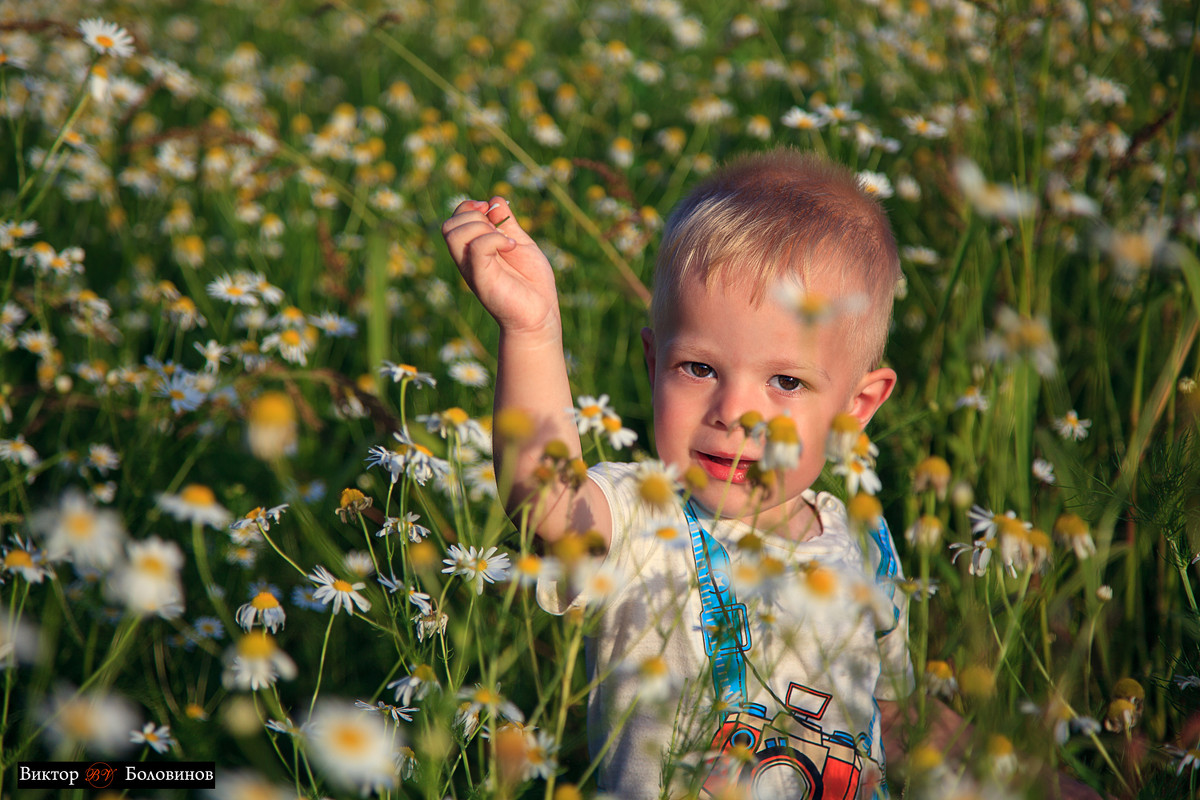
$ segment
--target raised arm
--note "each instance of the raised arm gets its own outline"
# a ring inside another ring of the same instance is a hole
[[[534,477],[546,445],[555,439],[565,443],[572,458],[581,454],[579,435],[569,411],[573,405],[563,349],[561,318],[553,271],[544,254],[517,222],[504,199],[496,197],[490,202],[464,200],[441,228],[448,248],[467,284],[500,326],[498,364],[494,409],[497,418],[506,409],[518,409],[530,415],[536,428],[532,439],[506,442],[498,428],[493,437],[497,476],[512,476],[512,489],[505,501],[510,515],[516,514],[524,503],[531,502],[530,526],[546,541],[554,541],[570,530],[596,530],[607,544],[611,536],[611,517],[606,500],[596,485],[588,480],[576,491],[556,477],[546,486]]]

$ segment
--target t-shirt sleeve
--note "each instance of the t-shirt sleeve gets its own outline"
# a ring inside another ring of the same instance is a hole
[[[603,560],[621,559],[625,548],[625,532],[630,529],[633,506],[632,496],[629,489],[635,468],[634,464],[618,462],[603,462],[590,468],[588,472],[589,479],[599,487],[608,504],[612,521],[612,529],[609,549]],[[572,576],[564,573],[552,578],[539,578],[537,585],[536,596],[539,606],[548,613],[560,615],[574,607],[580,607],[589,602],[588,596],[572,584]]]

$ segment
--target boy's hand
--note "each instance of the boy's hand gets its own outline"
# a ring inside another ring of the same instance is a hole
[[[489,202],[470,200],[460,203],[452,216],[442,225],[442,232],[450,252],[467,284],[506,333],[561,333],[561,323],[553,271],[544,254],[520,226],[503,198],[495,197]]]

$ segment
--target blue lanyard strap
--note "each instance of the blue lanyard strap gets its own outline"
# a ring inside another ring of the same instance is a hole
[[[733,589],[729,555],[725,548],[700,525],[692,503],[687,502],[685,510],[697,573],[702,611],[700,621],[706,655],[710,656],[716,697],[731,708],[723,714],[745,709],[749,699],[746,684],[746,665],[744,653],[751,647],[751,634],[746,606],[737,601]]]

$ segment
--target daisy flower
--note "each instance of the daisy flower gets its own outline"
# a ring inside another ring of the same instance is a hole
[[[415,626],[419,643],[435,636],[444,635],[448,622],[448,616],[435,609],[431,614],[419,614],[412,617],[411,621]]]
[[[14,617],[6,607],[0,605],[0,669],[8,669],[20,664],[31,664],[38,660],[41,649],[40,632],[22,619]]]
[[[397,706],[380,701],[373,705],[366,701],[356,700],[354,704],[355,708],[371,713],[378,713],[381,717],[390,716],[394,722],[412,722],[413,716],[419,709],[415,707]]]
[[[1088,429],[1092,426],[1092,421],[1088,419],[1080,419],[1076,411],[1072,409],[1062,417],[1054,420],[1053,425],[1061,438],[1080,442],[1088,436]]]
[[[654,703],[667,701],[672,695],[680,680],[672,674],[666,659],[661,656],[652,656],[635,663],[627,663],[618,668],[623,674],[637,677],[637,696],[645,701]]]
[[[420,516],[412,512],[407,512],[402,518],[394,517],[386,518],[383,528],[375,534],[378,538],[392,535],[405,536],[413,543],[420,542],[430,536],[431,532],[429,528],[418,524]]]
[[[218,618],[210,616],[204,616],[196,619],[193,625],[193,630],[198,638],[215,640],[223,638],[225,634],[223,623]]]
[[[127,545],[128,561],[111,574],[107,587],[108,594],[124,603],[129,611],[141,615],[155,614],[166,619],[177,617],[183,612],[183,593],[179,573],[183,565],[183,555],[178,545],[155,536],[140,542],[132,542]]]
[[[4,572],[20,574],[29,584],[40,584],[46,576],[54,577],[54,573],[46,566],[47,559],[45,554],[33,546],[31,542],[22,540],[18,535],[11,536],[12,544],[4,548],[2,552],[3,557],[0,563],[0,567]]]
[[[225,655],[225,667],[222,677],[223,684],[226,688],[256,691],[274,685],[278,679],[290,680],[296,677],[298,671],[295,662],[275,644],[274,640],[265,631],[245,634]]]
[[[396,702],[406,706],[425,699],[431,691],[442,689],[433,668],[424,664],[412,664],[410,668],[410,675],[387,684],[387,688],[394,690]]]
[[[278,350],[283,359],[289,362],[303,366],[307,365],[308,354],[316,344],[316,329],[310,327],[303,330],[289,328],[270,334],[263,339],[261,346],[263,352]]]
[[[70,561],[80,567],[106,570],[114,564],[120,552],[125,536],[125,529],[118,513],[98,508],[79,491],[71,489],[62,496],[56,509],[36,511],[31,517],[30,524],[34,534],[42,538],[49,561]]]
[[[210,297],[236,305],[249,306],[257,306],[260,301],[252,286],[231,275],[227,274],[219,277],[207,285],[206,290]]]
[[[584,436],[590,433],[604,433],[603,420],[605,416],[616,414],[609,405],[609,396],[605,394],[598,397],[588,396],[582,396],[578,398],[577,403],[578,408],[567,409],[573,416],[580,436]]]
[[[829,120],[820,114],[812,113],[795,106],[783,115],[781,119],[781,124],[787,127],[799,130],[806,130],[810,131],[817,130],[825,126]]]
[[[424,485],[430,478],[444,478],[450,473],[450,463],[435,456],[429,449],[413,440],[406,431],[397,431],[392,435],[400,444],[396,450],[392,452],[393,466],[388,467],[393,477],[393,483],[397,480],[397,468],[420,485]]]
[[[465,702],[465,709],[461,709],[466,717],[476,717],[486,711],[492,714],[497,714],[510,721],[517,722],[524,722],[524,715],[516,705],[502,696],[498,690],[476,684],[472,689],[464,689],[459,692],[459,698]]]
[[[111,755],[119,755],[131,749],[130,732],[141,724],[132,703],[123,697],[100,690],[78,693],[71,687],[64,685],[58,688],[40,715],[47,727],[46,732],[54,752],[62,744],[82,745],[89,751]]]
[[[357,326],[354,322],[331,311],[326,311],[316,315],[309,315],[308,319],[309,323],[330,337],[339,338],[347,338],[356,336],[358,332]]]
[[[396,739],[381,719],[374,715],[363,713],[347,703],[325,700],[318,705],[310,719],[302,727],[306,745],[305,750],[318,769],[326,775],[332,784],[348,790],[354,789],[365,795],[371,792],[381,793],[394,789],[398,781],[396,761],[398,755]]]
[[[230,524],[229,529],[234,532],[248,531],[252,532],[267,531],[273,522],[278,522],[282,515],[288,508],[289,504],[285,503],[266,510],[260,506],[253,509],[239,519]]]
[[[989,401],[980,388],[976,386],[970,386],[957,399],[955,403],[955,408],[972,408],[978,411],[982,412],[987,410],[989,406]]]
[[[624,427],[621,418],[615,414],[605,416],[602,420],[603,432],[613,449],[618,450],[631,446],[636,442],[638,437],[636,432]]]
[[[443,438],[448,438],[453,433],[460,442],[472,443],[485,441],[488,437],[481,424],[473,419],[462,409],[457,407],[453,407],[436,414],[422,415],[417,417],[417,421],[425,426],[430,433],[436,433]]]
[[[861,491],[874,495],[882,488],[882,482],[868,463],[858,458],[852,458],[834,466],[833,473],[842,475],[845,477],[848,494],[852,496]]]
[[[451,365],[449,369],[449,376],[461,384],[470,387],[482,387],[488,385],[491,376],[483,365],[473,360],[464,360]]]
[[[926,662],[925,675],[925,682],[927,693],[949,699],[958,691],[958,685],[953,668],[948,662],[940,660],[930,660]]]
[[[939,518],[933,515],[923,515],[916,520],[904,534],[909,544],[928,550],[936,548],[940,543],[945,529],[944,525]]]
[[[533,553],[528,553],[519,557],[516,561],[513,568],[513,575],[520,585],[528,587],[534,586],[541,580],[555,580],[561,575],[561,567],[556,558],[548,556],[544,557]]]
[[[1056,482],[1056,477],[1053,464],[1046,459],[1036,458],[1032,465],[1032,471],[1033,477],[1044,484],[1051,485]]]
[[[949,546],[953,554],[951,563],[956,563],[958,557],[970,550],[972,555],[969,573],[973,576],[981,576],[985,574],[996,544],[995,539],[980,537],[969,543],[953,543]]]
[[[41,463],[41,459],[35,449],[27,443],[22,435],[18,434],[14,439],[0,439],[0,461],[19,464],[35,470]]]
[[[966,159],[960,159],[955,168],[955,174],[959,187],[970,204],[983,216],[1007,219],[1021,218],[1031,215],[1037,208],[1037,198],[1030,193],[1010,186],[1004,186],[987,181],[978,165]]]
[[[129,738],[132,744],[145,744],[159,754],[165,753],[175,742],[171,736],[169,726],[157,726],[152,722],[148,722],[139,730],[133,730]]]
[[[268,462],[296,452],[298,432],[296,405],[286,393],[275,391],[265,391],[250,402],[247,415],[247,441],[251,451],[257,457]]]
[[[794,421],[786,415],[780,415],[767,422],[766,442],[758,466],[763,472],[792,469],[797,466],[802,451],[802,447]]]
[[[677,466],[656,460],[647,460],[639,464],[635,471],[639,496],[643,501],[657,508],[663,508],[670,504],[676,496],[679,488]]]
[[[189,373],[181,372],[173,375],[169,378],[160,380],[155,391],[156,396],[169,398],[172,412],[176,414],[180,414],[198,409],[203,403],[206,397],[205,393],[199,389],[193,376]]]
[[[484,583],[493,583],[506,580],[512,564],[508,555],[499,551],[497,547],[489,547],[486,551],[470,546],[465,550],[458,545],[451,545],[448,551],[448,558],[443,559],[443,563],[447,565],[441,572],[448,574],[456,574],[465,578],[474,586],[477,595],[481,595]]]
[[[1180,675],[1173,678],[1173,683],[1181,690],[1192,688],[1200,689],[1200,676],[1194,675]]]
[[[428,386],[432,387],[436,385],[436,381],[429,373],[421,372],[415,367],[407,364],[394,364],[385,360],[379,372],[385,376],[389,377],[395,382],[411,382],[415,387]]]
[[[644,531],[645,536],[657,542],[669,550],[681,550],[690,547],[690,539],[686,526],[673,522],[669,519],[653,520]]]
[[[313,573],[308,575],[309,579],[318,585],[314,596],[315,600],[324,604],[333,603],[332,613],[336,615],[344,606],[347,613],[353,616],[355,606],[362,612],[368,612],[372,606],[370,602],[358,592],[365,588],[365,583],[360,582],[352,584],[342,579],[336,578],[323,566],[318,565]]]
[[[208,526],[220,530],[229,525],[232,514],[218,503],[215,494],[209,487],[199,484],[188,484],[178,494],[162,493],[158,495],[157,502],[158,506],[179,521]]]
[[[260,622],[264,628],[274,633],[285,624],[286,614],[276,594],[265,589],[254,594],[250,601],[239,607],[236,613],[236,621],[247,633],[256,622]]]
[[[1170,754],[1179,759],[1176,769],[1177,775],[1182,775],[1183,771],[1189,768],[1194,772],[1200,770],[1200,742],[1197,746],[1186,750],[1182,748],[1172,745],[1167,745],[1164,749]]]
[[[127,58],[135,53],[133,37],[122,27],[114,23],[98,18],[90,18],[80,22],[77,29],[82,35],[85,43],[100,55],[112,55],[118,58]]]

